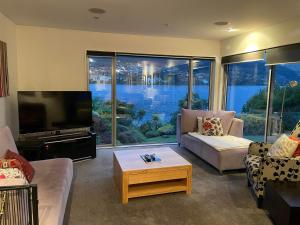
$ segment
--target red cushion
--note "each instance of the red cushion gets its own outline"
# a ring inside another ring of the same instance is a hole
[[[9,150],[7,150],[5,157],[5,159],[15,159],[19,161],[21,165],[22,169],[22,173],[23,172],[25,176],[29,183],[30,182],[31,182],[33,178],[34,172],[35,172],[33,167],[31,165],[25,158],[18,154]]]
[[[296,138],[297,137],[290,136],[289,138],[293,140],[298,142],[298,146],[294,153],[293,153],[292,157],[296,157],[300,156],[300,139]]]

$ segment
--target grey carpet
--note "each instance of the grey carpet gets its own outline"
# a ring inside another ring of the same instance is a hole
[[[114,149],[101,149],[97,151],[97,158],[92,160],[85,161],[75,164],[75,174],[70,205],[69,225],[268,225],[272,223],[264,211],[256,208],[256,203],[246,184],[246,178],[244,173],[228,173],[221,175],[213,168],[191,153],[186,150],[173,146],[172,148],[193,164],[193,186],[192,195],[189,196],[184,193],[177,193],[130,199],[127,205],[121,204],[118,190],[113,181],[113,172],[112,153]]]

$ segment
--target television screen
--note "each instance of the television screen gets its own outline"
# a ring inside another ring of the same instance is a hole
[[[88,127],[92,126],[92,107],[91,92],[85,91],[18,91],[19,126],[21,134],[60,130],[69,129]]]

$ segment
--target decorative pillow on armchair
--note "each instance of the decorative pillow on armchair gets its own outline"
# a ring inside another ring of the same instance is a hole
[[[298,142],[291,139],[285,134],[282,134],[271,147],[268,153],[268,156],[287,157],[292,157],[298,146]]]
[[[204,117],[203,119],[202,128],[202,134],[208,136],[222,136],[224,135],[223,130],[222,124],[221,123],[221,119],[216,117],[208,118]]]

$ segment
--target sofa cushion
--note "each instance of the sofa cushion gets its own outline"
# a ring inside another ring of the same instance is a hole
[[[291,136],[295,137],[300,139],[300,119],[291,133]]]
[[[5,156],[5,159],[14,159],[18,160],[21,165],[22,169],[22,173],[23,172],[25,176],[29,183],[30,182],[31,182],[33,178],[34,174],[34,169],[31,165],[25,158],[18,154],[9,150],[7,150],[7,152]]]
[[[210,111],[193,110],[187,109],[182,109],[181,112],[181,133],[184,133],[197,131],[197,117],[212,117],[214,112]]]
[[[35,175],[31,183],[38,185],[39,209],[39,218],[40,224],[47,225],[61,225],[63,222],[64,215],[67,201],[72,181],[73,173],[73,164],[72,160],[64,158],[59,158],[55,159],[51,159],[47,160],[37,161],[30,162],[35,170]]]
[[[188,135],[192,136],[202,142],[203,142],[212,147],[218,151],[228,150],[235,149],[239,149],[248,148],[248,147],[252,141],[244,138],[241,138],[229,135],[223,136],[211,136],[199,135],[198,133],[194,132],[189,132]]]
[[[0,158],[4,158],[5,155],[8,149],[9,149],[14,152],[18,153],[18,151],[13,137],[9,128],[7,127],[2,127],[4,128],[0,128]]]
[[[289,138],[286,134],[282,134],[271,147],[269,153],[268,151],[268,156],[288,157],[292,157],[292,156],[297,148],[298,146],[298,142]]]
[[[231,126],[233,118],[234,118],[235,114],[235,112],[233,111],[217,111],[214,115],[214,117],[217,117],[221,119],[221,121],[223,128],[224,135],[227,135]]]
[[[223,136],[223,128],[221,123],[221,119],[219,118],[213,117],[209,118],[203,117],[202,130],[202,134],[208,136]]]

